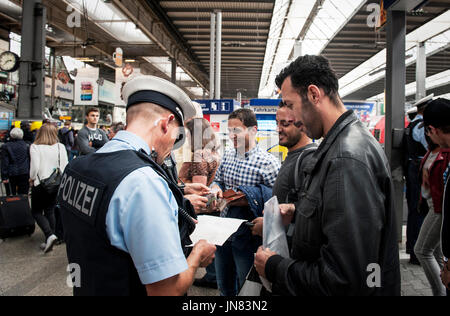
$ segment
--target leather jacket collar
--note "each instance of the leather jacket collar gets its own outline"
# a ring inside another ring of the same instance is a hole
[[[310,174],[314,171],[315,167],[320,161],[322,158],[328,151],[331,146],[342,131],[350,124],[358,120],[352,109],[342,114],[341,116],[336,122],[325,137],[320,145],[318,149],[313,155],[311,159],[306,163],[304,170],[306,173]]]

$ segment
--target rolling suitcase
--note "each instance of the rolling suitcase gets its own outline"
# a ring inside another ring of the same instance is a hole
[[[35,221],[32,215],[29,204],[28,195],[3,196],[0,198],[0,239],[5,239],[11,237],[26,235],[31,236],[35,230]],[[0,185],[2,189],[3,194],[3,186]]]

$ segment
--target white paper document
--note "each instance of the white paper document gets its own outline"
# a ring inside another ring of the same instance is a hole
[[[210,243],[218,246],[222,246],[231,235],[236,232],[242,223],[247,221],[246,220],[227,218],[216,217],[214,216],[203,215],[197,217],[198,223],[195,230],[190,237],[193,243],[194,244],[203,239]]]

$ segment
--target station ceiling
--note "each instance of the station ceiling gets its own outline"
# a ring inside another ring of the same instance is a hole
[[[49,47],[55,48],[58,55],[67,55],[75,57],[89,56],[95,58],[95,64],[111,69],[109,75],[113,75],[112,55],[117,47],[122,47],[125,57],[136,59],[144,73],[153,74],[170,80],[170,75],[159,63],[170,63],[170,58],[175,58],[179,67],[177,71],[191,78],[176,81],[193,97],[203,97],[198,91],[205,91],[203,95],[208,98],[209,80],[210,28],[210,13],[220,9],[223,15],[222,38],[222,98],[235,98],[238,91],[242,93],[243,100],[258,97],[269,36],[274,17],[275,0],[186,1],[170,0],[159,1],[143,0],[42,0],[48,11],[48,23],[52,28],[47,37]],[[367,24],[369,13],[368,4],[379,4],[379,0],[362,1],[358,9],[334,35],[320,52],[329,59],[339,78],[343,78],[353,70],[386,48],[386,37],[384,29],[376,30]],[[68,4],[74,1],[79,3],[86,2],[91,6],[96,2],[106,2],[121,14],[122,18],[112,21],[87,14],[80,29],[72,29],[66,26]],[[450,0],[425,1],[420,10],[407,13],[407,35],[450,9]],[[450,47],[446,46],[427,57],[427,77],[431,77],[444,71],[450,69]],[[134,24],[136,29],[148,40],[144,42],[130,42],[104,27],[109,21],[112,26],[125,20]],[[384,91],[384,76],[344,96],[345,99],[359,100],[373,97]],[[0,0],[0,36],[5,37],[2,32],[11,31],[20,33],[20,16],[15,12],[7,12],[1,4],[9,1]],[[311,0],[314,4],[308,16],[308,20],[302,27],[301,34],[305,34],[326,1],[333,1],[337,3],[342,0]],[[408,84],[415,82],[415,62],[407,67],[406,79]],[[439,93],[450,93],[450,83],[432,89]],[[23,0],[9,0],[20,6]],[[284,1],[290,6],[296,0]],[[83,48],[82,43],[89,44]]]

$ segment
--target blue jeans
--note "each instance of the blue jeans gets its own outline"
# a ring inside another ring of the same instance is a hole
[[[232,237],[222,246],[217,248],[215,259],[216,265],[216,274],[219,291],[221,296],[236,296],[239,290],[243,285],[247,275],[254,263],[254,255],[261,244],[260,238],[253,237],[251,236],[241,236],[241,238]]]
[[[431,210],[430,210],[423,224],[417,241],[414,250],[415,253],[424,270],[426,276],[431,286],[434,296],[446,296],[445,288],[442,283],[440,276],[440,271],[442,270],[443,262],[443,255],[441,250],[440,241],[441,236],[440,236],[442,224],[442,214],[438,214]]]
[[[215,264],[215,260],[213,260],[213,262],[209,265],[206,268],[206,273],[203,277],[204,280],[208,282],[214,283],[217,281],[216,278]]]

